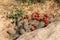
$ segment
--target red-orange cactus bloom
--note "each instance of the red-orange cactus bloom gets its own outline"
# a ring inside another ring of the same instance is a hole
[[[46,20],[48,19],[44,20],[45,24],[46,27],[48,24],[48,20]]]
[[[49,25],[47,24],[49,23],[45,23],[45,26]]]
[[[25,16],[24,14],[24,18],[28,18],[30,17],[26,14]]]
[[[32,26],[35,26],[33,23]]]
[[[39,13],[37,11],[35,16],[38,17],[39,17]]]
[[[39,13],[37,11],[35,15],[34,14],[34,19],[39,20]]]
[[[39,17],[34,17],[34,19],[39,20]]]
[[[46,14],[44,14],[44,17],[48,18],[48,15]]]
[[[49,25],[48,24],[48,19],[46,18],[48,18],[47,14],[44,14],[43,19],[45,23],[45,26]]]
[[[46,23],[48,23],[48,20],[45,20]]]
[[[43,19],[47,19],[47,17],[43,16]]]
[[[36,30],[34,29],[36,28],[32,27],[32,31]]]

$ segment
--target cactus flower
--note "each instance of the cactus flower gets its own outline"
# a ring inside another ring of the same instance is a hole
[[[29,16],[27,14],[23,16],[25,17],[23,18],[27,18],[28,20]]]

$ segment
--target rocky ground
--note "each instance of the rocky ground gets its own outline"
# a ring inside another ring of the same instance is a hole
[[[49,21],[51,21],[52,23],[48,25],[48,27],[36,30],[30,33],[25,34],[20,37],[17,40],[60,40],[59,38],[60,38],[60,33],[59,33],[60,32],[59,30],[60,30],[60,7],[55,2],[52,1],[48,1],[45,4],[39,4],[39,3],[28,6],[28,4],[26,4],[24,5],[22,4],[20,5],[18,3],[17,4],[15,0],[0,0],[0,40],[11,40],[6,32],[10,27],[13,27],[13,24],[11,24],[11,22],[13,20],[6,18],[6,14],[11,12],[10,12],[14,7],[17,7],[22,9],[26,11],[26,13],[29,13],[30,14],[31,12],[38,11],[42,15],[42,14],[47,13],[49,15]],[[56,22],[57,20],[58,22]],[[57,23],[55,24],[55,23]],[[55,22],[55,23],[54,22]]]

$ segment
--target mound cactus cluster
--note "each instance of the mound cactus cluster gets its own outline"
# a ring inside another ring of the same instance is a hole
[[[42,17],[39,12],[34,12],[30,14],[32,15],[24,14],[24,12],[19,9],[17,9],[16,12],[16,14],[12,13],[13,15],[10,14],[6,17],[11,18],[16,20],[14,21],[13,19],[13,22],[16,26],[15,27],[8,30],[7,32],[11,37],[11,34],[14,40],[21,35],[25,33],[27,33],[33,31],[37,29],[46,27],[49,23],[48,19],[48,15],[45,13]],[[9,15],[10,15],[10,16],[9,17]]]

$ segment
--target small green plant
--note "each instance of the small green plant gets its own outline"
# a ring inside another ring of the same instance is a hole
[[[19,9],[17,7],[15,12],[17,13],[15,14],[14,15],[13,11],[9,14],[7,16],[8,18],[12,18],[13,20],[13,24],[14,22],[17,27],[18,25],[18,20],[24,13],[25,12]]]

